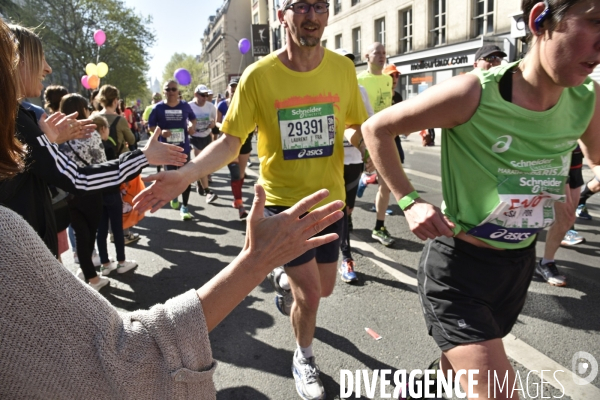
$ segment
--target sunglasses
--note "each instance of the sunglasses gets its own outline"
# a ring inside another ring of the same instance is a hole
[[[328,13],[329,3],[325,2],[319,2],[312,4],[301,2],[291,4],[284,9],[286,10],[291,9],[294,13],[299,14],[305,14],[309,13],[310,9],[313,8],[315,13],[320,14]]]
[[[480,60],[483,60],[490,63],[496,63],[494,62],[500,63],[504,57],[492,55],[490,56],[480,58]]]
[[[204,93],[197,93],[202,97],[208,97],[208,94]]]
[[[180,89],[176,88],[170,87],[172,88],[165,88],[164,90],[167,92],[175,92],[179,90]]]

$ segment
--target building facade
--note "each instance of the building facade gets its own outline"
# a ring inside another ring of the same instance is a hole
[[[254,61],[251,53],[242,54],[238,48],[239,41],[244,38],[250,39],[251,35],[252,2],[247,0],[225,0],[214,16],[210,16],[208,25],[201,40],[202,46],[202,53],[199,59],[204,63],[205,73],[208,78],[209,86],[215,94],[219,93],[224,94],[231,79],[240,76],[244,69]],[[258,2],[263,0],[255,0]]]
[[[522,51],[522,42],[511,33],[511,24],[520,13],[521,0],[331,0],[329,22],[322,39],[322,45],[329,49],[343,48],[355,55],[357,72],[366,69],[365,55],[367,47],[374,42],[380,42],[385,46],[389,63],[395,64],[402,75],[397,89],[404,99],[413,97],[427,88],[451,77],[472,70],[475,52],[485,43],[495,43],[508,54],[508,60],[512,62]]]

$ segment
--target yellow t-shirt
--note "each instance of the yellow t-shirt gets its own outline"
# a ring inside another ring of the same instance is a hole
[[[392,105],[393,83],[392,76],[384,74],[380,75],[374,75],[367,71],[364,71],[357,75],[358,83],[364,87],[368,93],[369,99],[375,113],[377,113],[382,110],[391,106]]]
[[[343,134],[346,125],[362,124],[368,117],[359,92],[353,63],[349,59],[325,49],[324,57],[319,66],[310,72],[298,72],[287,69],[274,52],[247,68],[241,78],[221,130],[226,133],[240,138],[242,143],[258,124],[258,153],[261,169],[260,184],[266,189],[266,205],[291,206],[304,197],[324,187],[330,191],[330,196],[314,208],[334,200],[345,200],[343,172]]]

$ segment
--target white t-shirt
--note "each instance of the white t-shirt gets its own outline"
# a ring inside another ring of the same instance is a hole
[[[351,144],[344,137],[344,165],[356,164],[360,164],[363,162],[361,154],[359,150]],[[374,113],[373,109],[370,103],[368,95],[365,88],[361,85],[359,85],[361,96],[369,117],[371,117]]]
[[[207,101],[202,107],[198,106],[195,102],[190,102],[188,103],[192,109],[196,117],[196,126],[195,133],[191,136],[198,137],[207,137],[211,132],[210,125],[211,121],[216,121],[216,107],[211,103]]]

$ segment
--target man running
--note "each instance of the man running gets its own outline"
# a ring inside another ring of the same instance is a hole
[[[245,209],[242,194],[242,188],[245,177],[245,171],[252,148],[252,135],[253,131],[247,137],[240,150],[237,158],[227,165],[230,172],[230,181],[232,192],[234,199],[232,206],[238,210],[239,219],[243,221],[247,218],[248,213]],[[229,97],[219,103],[217,110],[217,126],[221,127],[226,116],[230,105],[238,85],[239,80],[234,78],[230,81],[228,91]]]
[[[198,85],[195,90],[194,95],[194,100],[189,103],[196,117],[196,122],[195,131],[190,138],[190,143],[193,149],[195,157],[212,142],[212,137],[211,132],[215,125],[217,113],[216,108],[212,103],[208,101],[209,91],[205,85]],[[206,196],[206,202],[209,204],[214,202],[218,196],[210,190],[207,176],[201,178],[197,182],[197,191],[199,195]]]
[[[166,98],[166,102],[158,102],[152,110],[148,121],[149,129],[156,134],[160,134],[159,141],[178,145],[183,148],[189,159],[190,151],[190,144],[189,135],[195,132],[196,120],[196,116],[187,102],[179,99],[179,93],[178,82],[174,80],[169,80],[164,87],[164,94]],[[179,209],[181,219],[185,221],[193,219],[188,210],[188,203],[191,187],[188,183],[187,188],[175,194],[170,204],[173,209]],[[165,165],[165,171],[179,170],[179,166]],[[182,192],[182,202],[181,207],[178,199],[178,195]]]
[[[301,2],[285,0],[278,11],[279,20],[286,30],[286,47],[263,58],[246,69],[239,84],[221,128],[223,135],[190,163],[178,171],[169,171],[147,178],[156,180],[155,184],[139,195],[137,208],[156,210],[178,191],[194,179],[221,167],[238,155],[239,150],[249,133],[258,125],[258,155],[261,163],[259,183],[265,188],[267,198],[265,212],[269,215],[284,212],[298,200],[320,188],[327,188],[331,194],[327,200],[344,199],[343,160],[343,138],[345,127],[351,136],[368,117],[360,95],[353,62],[320,46],[320,41],[329,16],[327,2],[311,0]],[[303,399],[323,399],[325,395],[312,347],[320,299],[331,294],[335,284],[340,239],[308,252],[287,264],[285,268],[295,301],[291,308],[291,321],[297,343],[292,365],[297,391]],[[323,232],[339,233],[341,225],[339,221]]]
[[[368,68],[357,76],[360,85],[364,87],[368,93],[370,102],[375,114],[391,106],[393,93],[393,80],[391,76],[382,73],[384,67],[386,63],[386,53],[385,48],[380,42],[375,42],[368,47],[366,57]],[[377,180],[379,185],[375,203],[376,219],[376,224],[372,232],[372,238],[378,241],[385,246],[390,247],[394,242],[394,240],[385,227],[384,224],[389,202],[390,194],[390,190],[383,178],[379,175]],[[361,177],[362,184],[366,183],[366,174]]]
[[[359,281],[355,271],[356,265],[352,255],[350,240],[350,233],[353,229],[351,216],[354,208],[358,187],[363,169],[364,169],[365,149],[363,144],[360,149],[355,147],[345,138],[344,141],[344,178],[346,202],[346,206],[344,210],[340,248],[342,255],[342,262],[339,268],[340,275],[340,279],[347,283],[351,283]],[[368,94],[363,86],[359,85],[361,96],[369,118],[373,113]],[[343,48],[334,50],[339,54],[345,56],[354,62],[355,56]],[[367,161],[371,167],[373,164]]]
[[[555,221],[555,201],[565,201],[571,156],[579,138],[587,146],[595,174],[600,173],[600,86],[588,77],[598,63],[598,27],[589,22],[589,16],[600,13],[600,3],[583,0],[542,2],[523,0],[523,19],[531,32],[527,38],[529,52],[524,59],[488,70],[476,69],[471,73],[455,77],[372,117],[361,128],[373,161],[397,198],[412,232],[422,240],[427,239],[418,270],[419,296],[428,332],[443,353],[429,368],[445,374],[449,371],[478,370],[471,381],[475,398],[489,399],[489,376],[501,376],[509,382],[494,398],[517,399],[519,395],[511,392],[517,378],[503,347],[502,338],[511,331],[523,307],[536,264],[535,249],[536,234]],[[421,199],[402,169],[393,145],[393,136],[422,130],[430,126],[443,127],[441,173],[444,202],[441,209]],[[463,388],[467,387],[467,379],[464,375],[460,380]]]

